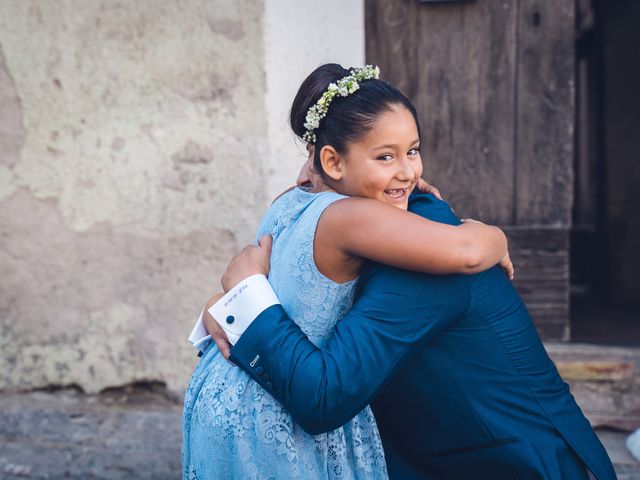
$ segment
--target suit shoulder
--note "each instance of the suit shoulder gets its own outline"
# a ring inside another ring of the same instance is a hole
[[[431,194],[418,193],[420,194],[412,194],[409,205],[409,211],[430,220],[453,225],[459,225],[461,222],[456,216],[449,204],[445,200],[440,200]]]

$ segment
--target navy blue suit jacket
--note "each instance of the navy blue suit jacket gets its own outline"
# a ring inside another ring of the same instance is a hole
[[[496,267],[480,274],[436,276],[406,271],[370,262],[362,271],[358,296],[352,309],[337,325],[331,339],[320,349],[313,345],[279,305],[268,308],[251,324],[231,351],[231,359],[277,398],[305,430],[313,434],[329,431],[345,423],[371,402],[382,437],[391,479],[587,479],[586,465],[599,480],[615,479],[614,469],[604,449],[546,353],[523,302],[502,270]],[[448,205],[430,195],[412,195],[409,210],[441,223],[460,224]]]

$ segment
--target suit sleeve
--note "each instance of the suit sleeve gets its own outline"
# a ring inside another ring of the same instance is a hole
[[[327,432],[344,424],[365,407],[415,349],[463,314],[469,305],[469,278],[461,275],[432,276],[376,265],[361,280],[361,291],[353,307],[337,324],[332,336],[322,348],[317,348],[288,316],[282,306],[276,304],[262,312],[243,334],[231,350],[231,360],[240,367],[282,403],[304,430],[311,434]]]

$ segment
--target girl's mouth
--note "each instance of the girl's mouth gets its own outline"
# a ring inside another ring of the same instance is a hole
[[[404,200],[406,197],[408,193],[408,188],[403,188],[399,189],[388,189],[384,190],[385,195],[391,199],[397,201]]]

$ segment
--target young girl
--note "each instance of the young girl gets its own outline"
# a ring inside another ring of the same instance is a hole
[[[269,279],[284,308],[314,343],[321,345],[352,304],[357,278],[365,258],[402,268],[433,273],[473,273],[495,266],[506,254],[506,239],[500,229],[473,222],[456,227],[432,222],[406,211],[410,194],[422,175],[419,125],[415,108],[401,92],[377,78],[377,68],[367,67],[348,70],[334,63],[318,67],[302,84],[292,105],[290,120],[294,133],[312,145],[314,169],[324,182],[311,188],[294,188],[278,198],[266,212],[257,235],[272,234],[273,242]],[[227,362],[216,345],[211,341],[195,371],[185,397],[183,432],[183,475],[184,479],[252,478],[259,479],[387,479],[383,449],[371,410],[368,406],[342,427],[329,433],[312,436],[303,431],[277,401],[243,371]]]

